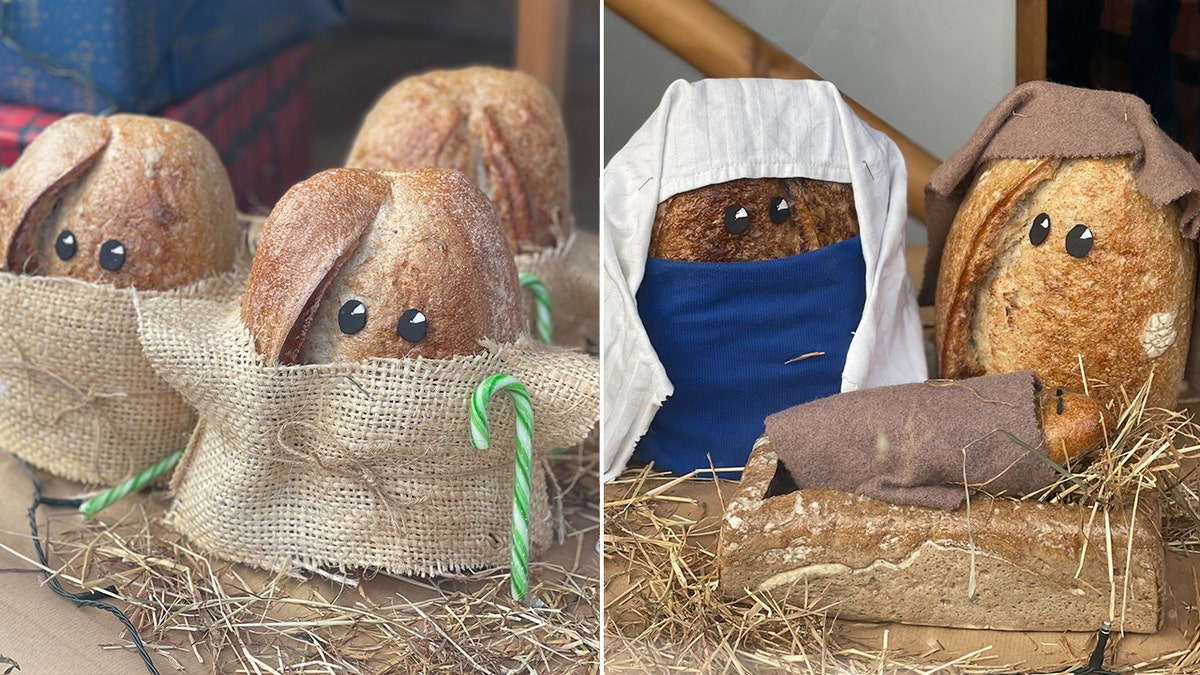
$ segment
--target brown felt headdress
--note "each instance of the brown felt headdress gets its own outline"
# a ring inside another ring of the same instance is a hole
[[[920,304],[932,305],[943,249],[951,224],[975,172],[985,162],[998,158],[1029,159],[1046,157],[1081,158],[1133,156],[1131,167],[1139,190],[1158,207],[1177,201],[1181,209],[1180,226],[1184,236],[1195,240],[1200,232],[1200,163],[1159,129],[1147,105],[1135,95],[1117,92],[1082,89],[1037,80],[1017,87],[989,112],[970,139],[932,174],[925,192],[929,245]]]

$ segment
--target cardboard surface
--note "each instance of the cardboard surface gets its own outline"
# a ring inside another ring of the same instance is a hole
[[[76,673],[83,675],[134,674],[146,671],[115,616],[97,609],[79,608],[42,585],[42,576],[34,571],[35,556],[26,515],[32,500],[32,482],[13,455],[0,450],[0,673],[8,667],[3,659],[9,658],[21,667],[13,675]],[[362,579],[357,590],[323,579],[311,579],[296,586],[295,598],[342,598],[339,604],[391,605],[408,601],[417,603],[462,592],[471,593],[494,581],[405,579],[381,575]],[[573,518],[569,526],[583,534],[567,537],[564,543],[530,556],[532,560],[552,563],[592,578],[599,580],[598,532],[593,519]],[[161,673],[240,672],[228,653],[215,660],[202,648],[192,652],[182,631],[175,631],[170,642],[159,640],[152,643],[166,649],[152,650],[152,658]],[[80,527],[79,517],[72,508],[41,506],[38,511],[40,532],[43,540]],[[100,514],[102,519],[118,520],[131,509],[145,508],[152,513],[163,512],[170,495],[161,491],[136,495]],[[84,493],[81,485],[42,474],[44,497],[74,497]],[[232,565],[232,570],[245,579],[249,588],[262,587],[272,578],[270,574],[241,565]],[[531,570],[531,589],[541,582],[554,583],[537,566]],[[580,616],[580,620],[599,625],[598,617]],[[63,560],[51,557],[50,566],[57,569]],[[66,590],[77,593],[80,589],[64,581]],[[183,670],[178,670],[164,654],[177,661]],[[116,606],[128,610],[128,604],[117,601]],[[585,671],[589,667],[586,661],[579,662]],[[501,579],[507,593],[507,576]]]

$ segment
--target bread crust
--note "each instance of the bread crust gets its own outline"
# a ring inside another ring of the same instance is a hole
[[[471,67],[457,70],[438,70],[401,80],[382,96],[365,118],[346,161],[347,166],[382,170],[427,167],[453,168],[463,172],[482,189],[499,213],[513,253],[538,252],[565,239],[571,227],[569,168],[566,136],[559,108],[550,93],[533,77],[523,73],[488,67]]]
[[[120,114],[105,118],[72,114],[47,128],[0,181],[0,194],[4,194],[6,228],[13,222],[9,204],[22,213],[8,241],[8,269],[149,290],[176,288],[232,269],[240,241],[233,192],[216,151],[198,131],[180,122],[147,116]],[[124,254],[118,269],[107,269],[101,262],[101,247],[110,241],[118,242]],[[75,253],[65,260],[55,251],[55,241],[66,231],[73,236]]]
[[[73,113],[53,123],[32,143],[28,146],[14,165],[0,176],[0,240],[5,244],[5,257],[0,263],[5,270],[36,274],[39,268],[36,227],[46,218],[62,190],[94,164],[110,140],[110,129],[106,119]]]
[[[831,489],[788,490],[779,487],[781,466],[768,438],[761,438],[748,460],[741,484],[727,507],[718,546],[719,593],[730,598],[742,597],[747,589],[799,604],[816,595],[843,619],[1002,630],[1093,631],[1099,618],[1110,617],[1110,590],[1122,597],[1117,629],[1151,634],[1159,629],[1166,593],[1164,550],[1156,510],[1144,497],[1136,516],[1112,504],[1112,517],[1089,520],[1090,507],[974,497],[970,507],[948,512],[924,507],[895,505]],[[1105,543],[1110,540],[1113,552],[1111,573]]]
[[[1037,395],[1039,425],[1042,432],[1043,446],[1048,457],[1061,466],[1078,465],[1103,444],[1109,430],[1115,431],[1113,416],[1093,398],[1083,393],[1071,390],[1042,388]]]
[[[701,262],[741,262],[786,257],[848,239],[858,234],[858,225],[851,185],[804,178],[745,178],[708,186],[677,194],[658,204],[648,252],[651,257],[674,260]],[[745,207],[749,217],[749,225],[742,233],[732,233],[725,225],[726,210],[733,205]],[[786,221],[777,224],[769,217],[774,198],[785,198],[788,206]]]
[[[280,201],[265,224],[242,304],[242,320],[255,338],[257,351],[283,363],[322,363],[417,356],[443,358],[482,351],[480,341],[515,342],[523,328],[516,269],[497,215],[484,195],[460,172],[440,168],[379,172],[357,169],[332,169],[297,185]],[[418,310],[425,318],[425,334],[418,342],[401,338],[396,327],[407,310]],[[363,303],[365,324],[353,334],[343,333],[338,319],[341,307],[352,300]]]
[[[364,233],[376,218],[390,189],[389,181],[376,172],[350,169],[332,169],[320,173],[292,187],[278,202],[267,219],[253,260],[241,306],[241,318],[254,338],[257,352],[287,365],[296,362],[302,344],[313,321],[321,296],[358,245]]]
[[[1132,398],[1154,371],[1148,405],[1171,408],[1176,404],[1190,336],[1196,268],[1195,244],[1179,234],[1177,206],[1155,207],[1136,187],[1127,157],[1101,159],[1001,159],[984,164],[972,182],[947,238],[936,295],[936,345],[940,377],[955,379],[993,372],[1034,369],[1049,390],[1060,387],[1083,390],[1080,365],[1088,378],[1109,385],[1107,392],[1090,391],[1105,402],[1121,398],[1120,387]],[[1069,232],[1081,223],[1092,231],[1092,249],[1082,257],[1071,256],[1064,243]],[[1033,219],[1044,212],[1050,220],[1049,236],[1043,244],[1034,246],[1029,238]]]

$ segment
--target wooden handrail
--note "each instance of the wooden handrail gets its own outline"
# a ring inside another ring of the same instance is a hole
[[[725,78],[740,77],[767,77],[787,79],[822,79],[818,74],[707,0],[605,0],[606,6],[709,77]],[[925,220],[924,191],[932,172],[940,163],[938,159],[855,101],[844,96],[845,100],[868,125],[888,135],[896,144],[904,157],[908,174],[908,209],[913,216]]]

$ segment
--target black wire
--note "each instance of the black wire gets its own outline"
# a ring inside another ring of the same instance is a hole
[[[150,675],[159,675],[138,632],[129,619],[122,611],[113,605],[100,599],[116,595],[117,591],[116,586],[110,586],[102,592],[94,591],[87,593],[71,593],[63,588],[57,577],[49,573],[49,567],[39,534],[36,515],[38,506],[43,505],[78,507],[83,501],[78,499],[68,499],[46,498],[42,497],[42,485],[34,470],[26,461],[18,459],[33,483],[34,499],[27,513],[32,537],[36,553],[48,586],[59,596],[69,599],[80,607],[90,607],[103,610],[115,615],[127,630]]]

